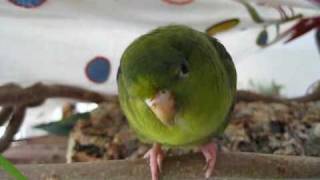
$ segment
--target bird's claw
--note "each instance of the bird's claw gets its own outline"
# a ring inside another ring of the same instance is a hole
[[[164,157],[164,154],[162,150],[161,151],[161,146],[159,144],[155,144],[144,156],[144,158],[149,158],[149,165],[151,170],[152,180],[157,180],[159,179],[159,175],[161,171],[162,167],[162,161]]]
[[[210,143],[205,145],[200,148],[206,160],[206,164],[204,168],[205,172],[205,178],[209,178],[212,174],[215,167],[216,158],[217,148],[216,144],[212,143]]]

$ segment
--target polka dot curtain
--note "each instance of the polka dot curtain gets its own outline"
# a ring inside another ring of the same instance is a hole
[[[237,63],[247,55],[253,53],[257,50],[282,41],[282,36],[293,39],[313,28],[319,27],[319,16],[320,2],[316,0],[303,1],[295,0],[254,0],[250,1],[240,0],[162,0],[155,1],[145,0],[127,0],[115,1],[93,0],[66,0],[62,1],[52,0],[6,0],[0,2],[0,22],[1,26],[0,35],[0,84],[15,82],[24,85],[34,84],[35,82],[56,83],[79,86],[105,93],[117,93],[116,74],[123,49],[138,36],[156,27],[169,24],[184,24],[217,37],[228,48]],[[300,20],[302,16],[306,18],[310,17],[309,21],[305,21],[298,24],[299,28],[291,29]]]

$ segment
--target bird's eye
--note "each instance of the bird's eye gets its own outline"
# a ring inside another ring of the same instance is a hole
[[[182,77],[187,77],[189,72],[189,70],[188,66],[186,62],[183,62],[180,66],[180,71],[179,75]]]

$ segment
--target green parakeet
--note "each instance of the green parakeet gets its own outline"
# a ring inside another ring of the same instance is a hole
[[[221,134],[225,128],[235,100],[236,90],[236,71],[232,59],[222,44],[214,38],[185,26],[174,25],[158,28],[149,33],[138,38],[126,49],[122,56],[117,78],[119,93],[120,104],[131,126],[142,141],[154,144],[153,148],[145,155],[150,158],[150,165],[153,180],[157,180],[163,157],[161,145],[172,147],[198,146],[206,158],[207,164],[206,177],[210,176],[214,168],[216,157],[216,145],[210,141],[213,137]]]

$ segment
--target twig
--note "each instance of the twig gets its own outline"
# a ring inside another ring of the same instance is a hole
[[[105,96],[100,94],[96,92],[77,87],[64,85],[45,85],[41,83],[38,83],[30,87],[23,89],[10,89],[10,90],[6,87],[0,87],[0,105],[4,106],[10,106],[20,104],[33,104],[37,102],[41,103],[44,100],[48,98],[70,98],[82,101],[94,102],[99,103],[105,101],[115,101],[117,96]]]
[[[283,99],[278,98],[270,96],[268,96],[256,93],[249,91],[242,90],[238,90],[237,93],[237,102],[243,101],[244,102],[252,102],[259,101],[268,102],[272,102],[287,103],[287,101]]]
[[[320,176],[319,166],[320,168],[320,158],[289,156],[267,155],[252,153],[223,153],[218,153],[216,168],[214,172],[214,177],[209,179],[246,179],[250,178],[255,179],[298,178],[311,178],[318,179]],[[68,164],[24,165],[17,166],[29,179],[57,179],[61,180],[70,179],[85,180],[90,179],[103,180],[101,179],[124,180],[130,179],[133,180],[151,180],[150,173],[148,164],[146,160],[111,160],[113,161]],[[162,179],[169,180],[175,180],[179,179],[194,180],[204,179],[204,171],[205,159],[200,155],[188,155],[172,157],[168,157],[164,161],[162,173]],[[5,179],[9,177],[2,171],[0,171],[0,179]]]
[[[243,101],[244,102],[251,102],[260,101],[270,103],[270,102],[274,102],[288,104],[292,102],[298,102],[303,103],[305,102],[316,101],[320,100],[320,91],[316,91],[310,94],[307,94],[307,95],[294,98],[281,98],[263,95],[249,91],[242,90],[238,90],[237,95],[237,102]]]
[[[307,95],[294,98],[288,99],[291,101],[300,102],[304,102],[315,101],[320,100],[320,91],[319,90],[312,93]]]
[[[10,145],[14,137],[14,136],[18,131],[23,121],[26,109],[27,108],[23,106],[19,106],[15,108],[12,116],[6,129],[4,134],[0,139],[0,152],[2,152],[7,149]]]
[[[0,126],[3,126],[9,119],[9,118],[13,111],[13,107],[3,107],[0,112]]]

